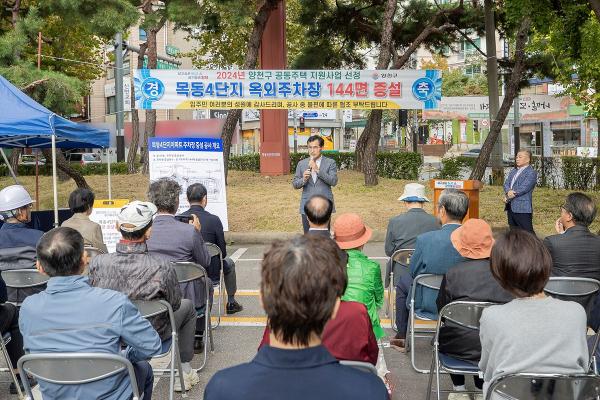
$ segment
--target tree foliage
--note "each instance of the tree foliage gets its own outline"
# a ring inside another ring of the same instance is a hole
[[[203,14],[198,23],[198,28],[190,31],[190,37],[198,43],[197,47],[189,54],[195,67],[210,69],[222,69],[243,65],[248,41],[253,30],[255,14],[261,2],[257,0],[207,0],[202,3]],[[308,27],[300,22],[301,5],[299,0],[287,0],[286,5],[286,40],[288,65],[294,66],[305,38]]]

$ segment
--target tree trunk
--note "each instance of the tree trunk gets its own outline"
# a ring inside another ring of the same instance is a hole
[[[78,188],[82,188],[91,189],[84,177],[80,173],[73,169],[61,151],[57,148],[56,153],[57,159],[56,157],[57,170],[64,173],[74,180]],[[51,148],[46,148],[41,150],[48,164],[52,162],[52,153]]]
[[[247,51],[242,69],[253,69],[257,63],[260,45],[267,21],[272,11],[276,9],[282,0],[265,0],[260,7],[254,19],[254,23],[253,30],[250,36],[247,47]],[[229,110],[223,126],[222,135],[224,154],[224,168],[226,182],[228,173],[228,161],[230,153],[230,149],[236,125],[241,115],[242,109]]]
[[[146,117],[143,141],[143,148],[145,149],[142,153],[142,173],[146,176],[149,172],[149,155],[147,149],[148,138],[155,137],[156,119],[156,110],[146,110]],[[147,33],[146,50],[148,57],[147,69],[155,69],[157,66],[157,35],[158,33],[166,23],[166,16],[163,16],[154,27],[150,28]],[[147,2],[142,9],[145,14],[153,13],[152,2]]]
[[[592,10],[598,20],[599,22],[600,20],[600,0],[589,0]]]
[[[528,34],[531,22],[529,18],[524,18],[517,33],[514,58],[514,65],[502,104],[486,138],[469,179],[472,180],[482,180],[495,144],[501,132],[502,126],[513,102],[519,91],[519,87],[525,70],[525,49],[528,39]]]
[[[14,172],[17,177],[18,175],[18,168],[20,156],[23,152],[22,148],[13,148],[9,160],[10,165]]]
[[[137,172],[136,159],[137,153],[140,146],[140,130],[139,115],[138,111],[135,107],[135,91],[131,90],[131,100],[132,108],[131,112],[132,120],[132,139],[130,145],[127,162],[128,164],[128,173],[132,174]],[[142,67],[147,47],[147,43],[140,43],[140,50],[138,54],[138,68]],[[147,143],[141,143],[142,150],[141,154],[144,154]],[[131,87],[134,87],[133,77],[131,80]]]
[[[376,165],[376,154],[381,130],[382,110],[373,110],[370,115],[365,129],[357,142],[356,152],[357,162],[357,168],[363,171],[366,186],[374,186],[378,184]],[[385,6],[379,55],[378,58],[377,69],[388,69],[392,56],[392,40],[393,22],[397,7],[397,0],[387,0]]]

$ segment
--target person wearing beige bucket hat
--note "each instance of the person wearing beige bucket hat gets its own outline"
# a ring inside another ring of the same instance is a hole
[[[512,301],[513,297],[508,291],[504,290],[493,276],[490,267],[490,256],[494,241],[491,228],[483,219],[470,219],[451,233],[451,243],[465,260],[450,268],[443,278],[437,300],[438,311],[446,305],[456,300],[490,302],[502,304]],[[477,364],[481,356],[481,348],[478,331],[448,324],[440,329],[439,344],[440,352],[455,358]],[[448,400],[465,400],[470,399],[468,394],[460,392],[465,390],[465,377],[461,375],[451,374],[451,378],[455,392],[449,395]],[[483,381],[475,375],[474,379],[476,388],[482,389]]]

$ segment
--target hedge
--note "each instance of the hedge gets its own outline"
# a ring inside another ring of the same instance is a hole
[[[90,175],[107,175],[107,163],[98,163],[96,164],[88,164],[84,165],[76,164],[72,164],[71,167],[85,176]],[[120,175],[128,174],[128,167],[126,162],[121,162],[117,163],[111,163],[111,174]],[[18,176],[31,176],[35,175],[35,166],[31,165],[20,165],[18,168]],[[52,168],[51,164],[47,164],[39,166],[39,175],[44,176],[52,176]],[[6,165],[2,164],[0,166],[0,176],[5,176],[9,175],[8,169]]]
[[[572,190],[592,190],[600,188],[600,160],[597,158],[584,158],[571,156],[557,157],[546,157],[542,158],[534,156],[531,164],[538,174],[538,180],[537,185],[543,187],[548,187],[556,189],[560,188]],[[437,177],[443,179],[458,179],[465,174],[461,172],[470,172],[473,168],[476,162],[476,158],[458,156],[442,159],[442,166],[440,172]]]
[[[422,164],[422,159],[421,155],[417,153],[397,152],[389,153],[377,153],[377,170],[378,176],[387,178],[413,180],[417,179],[419,170]],[[233,170],[239,170],[256,172],[260,172],[260,156],[256,153],[237,156],[230,156],[228,167]],[[325,155],[335,160],[339,170],[352,169],[356,169],[356,156],[354,152],[324,152]],[[307,153],[290,153],[290,170],[294,172],[299,161],[309,156]]]

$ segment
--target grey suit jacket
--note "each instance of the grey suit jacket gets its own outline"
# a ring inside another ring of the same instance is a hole
[[[303,174],[308,168],[310,158],[306,158],[298,162],[296,169],[295,175],[292,182],[292,186],[296,189],[303,189],[299,209],[300,214],[304,214],[304,206],[310,197],[317,195],[322,195],[328,198],[333,202],[334,200],[331,188],[336,185],[338,180],[337,175],[337,167],[335,162],[333,159],[321,156],[322,160],[319,169],[316,182],[314,182],[311,176],[305,183],[303,180]],[[333,210],[335,213],[335,205]]]

